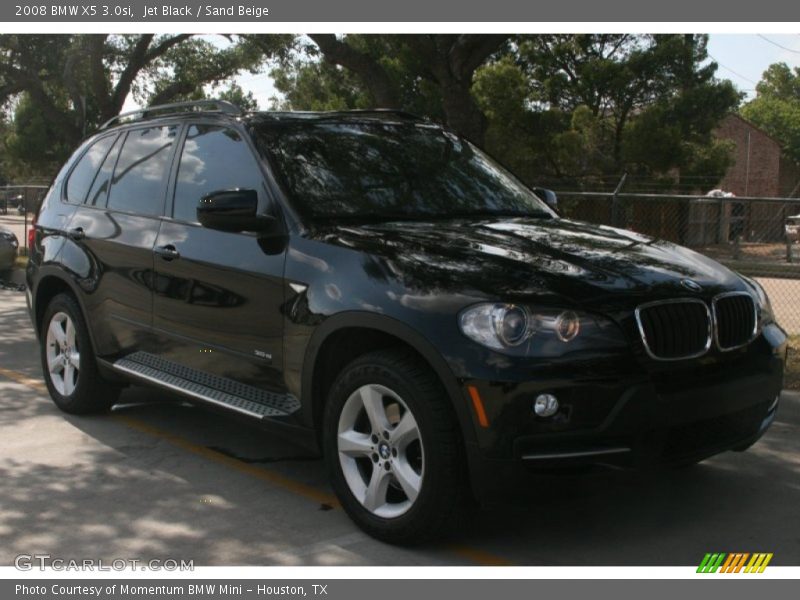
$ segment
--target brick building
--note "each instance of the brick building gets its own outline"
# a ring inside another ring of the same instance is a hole
[[[735,161],[718,186],[722,190],[733,193],[737,196],[776,197],[786,197],[794,191],[795,198],[798,192],[795,188],[800,180],[800,167],[782,155],[780,143],[755,125],[735,113],[724,118],[715,132],[716,137],[733,141],[735,145],[734,155]]]
[[[800,197],[800,166],[783,155],[779,142],[755,125],[735,113],[724,118],[715,132],[716,137],[733,141],[735,145],[734,154],[734,163],[719,184],[719,188],[736,196],[763,197]],[[796,206],[777,203],[750,201],[739,203],[731,203],[724,207],[722,222],[731,237],[740,235],[743,240],[756,242],[776,241],[783,238],[783,227],[787,216],[798,213]]]

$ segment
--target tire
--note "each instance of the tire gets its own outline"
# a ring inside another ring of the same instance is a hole
[[[51,397],[59,409],[69,414],[89,414],[107,411],[118,399],[121,387],[105,380],[100,376],[85,321],[76,300],[70,294],[59,294],[52,299],[44,313],[40,338],[40,355],[45,382]]]
[[[441,384],[425,363],[407,350],[385,350],[361,356],[344,368],[330,390],[323,417],[323,445],[327,468],[333,488],[344,509],[356,524],[371,536],[388,543],[405,545],[416,544],[443,537],[460,521],[469,498],[467,473],[462,439],[451,404]],[[374,407],[368,415],[367,406]]]

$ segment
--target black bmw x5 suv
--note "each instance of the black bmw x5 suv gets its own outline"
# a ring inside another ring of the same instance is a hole
[[[401,112],[243,113],[224,102],[153,108],[114,120],[82,144],[60,172],[38,212],[27,270],[29,311],[39,337],[46,384],[57,406],[69,413],[109,410],[126,383],[148,383],[251,419],[324,455],[334,490],[355,522],[377,538],[401,544],[440,535],[471,497],[486,502],[501,498],[528,468],[584,464],[630,466],[690,464],[726,450],[743,450],[755,442],[775,419],[787,342],[760,285],[693,251],[629,231],[567,220],[470,142],[443,128]]]

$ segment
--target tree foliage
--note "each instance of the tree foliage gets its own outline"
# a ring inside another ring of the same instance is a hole
[[[206,37],[187,35],[0,35],[0,102],[9,112],[2,128],[6,168],[50,171],[84,135],[118,113],[129,97],[141,105],[216,96],[256,109],[253,95],[230,82],[232,76],[243,71],[258,72],[267,63],[280,97],[273,99],[271,108],[317,110],[387,108],[407,110],[443,123],[487,149],[527,181],[559,186],[611,187],[625,171],[643,185],[702,192],[713,186],[730,164],[730,146],[715,139],[712,132],[722,117],[737,106],[741,98],[729,82],[715,79],[716,66],[706,53],[707,36],[607,34],[583,35],[335,35],[327,34],[226,36],[225,43],[213,43]],[[784,129],[784,139],[791,143],[792,121],[797,122],[797,73],[775,67],[760,85],[759,98],[744,109],[759,114],[754,120],[766,128]]]
[[[757,85],[757,97],[743,106],[741,111],[744,117],[760,127],[780,142],[786,155],[800,163],[800,68],[791,69],[784,63],[777,63],[770,66],[764,73],[761,80]]]
[[[737,107],[741,97],[729,82],[715,79],[716,65],[708,60],[705,35],[601,35],[448,36],[414,35],[311,35],[312,43],[273,71],[277,87],[285,96],[283,107],[300,109],[386,107],[405,109],[444,123],[485,147],[527,181],[551,181],[563,186],[570,182],[594,187],[614,185],[624,171],[645,184],[704,190],[716,183],[730,165],[730,146],[713,138],[713,130],[724,115]]]
[[[127,99],[132,98],[144,105],[205,97],[207,86],[247,100],[245,95],[225,84],[233,76],[242,71],[256,72],[268,55],[278,52],[292,42],[292,36],[229,37],[225,44],[213,44],[207,39],[188,34],[162,35],[26,35],[0,34],[0,104],[20,112],[7,119],[8,139],[5,144],[5,164],[44,168],[64,160],[81,138],[121,111]],[[45,133],[55,144],[41,146],[43,156],[35,161],[26,149],[42,141],[36,136]]]
[[[287,97],[293,107],[308,109],[321,103],[326,89],[330,90],[334,105],[346,103],[346,107],[355,108],[366,103],[372,107],[410,110],[435,117],[470,139],[482,145],[487,125],[486,117],[471,93],[473,74],[488,58],[501,50],[509,36],[469,34],[453,35],[349,35],[338,37],[332,34],[310,34],[311,43],[303,48],[305,56],[275,70],[276,85]],[[327,68],[308,61],[307,56],[322,58]],[[325,78],[314,82],[308,81],[316,72]],[[337,76],[334,71],[346,71],[347,76]]]

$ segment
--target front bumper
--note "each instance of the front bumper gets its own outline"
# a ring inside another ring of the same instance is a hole
[[[787,339],[778,326],[770,325],[753,343],[738,352],[648,371],[631,369],[629,363],[616,370],[606,368],[607,377],[595,370],[588,378],[578,372],[570,379],[560,370],[552,376],[515,384],[473,380],[465,380],[465,388],[474,387],[480,397],[484,419],[475,418],[476,443],[467,446],[474,491],[481,501],[490,501],[508,492],[528,470],[590,464],[629,468],[691,463],[728,450],[743,450],[759,439],[774,420],[782,387]],[[532,412],[533,399],[540,393],[552,393],[561,400],[558,414],[543,420]],[[470,392],[464,398],[475,406]]]

